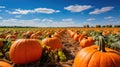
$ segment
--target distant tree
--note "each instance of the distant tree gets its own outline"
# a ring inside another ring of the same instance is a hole
[[[116,27],[120,28],[120,25],[114,25],[115,28],[118,28]]]
[[[85,28],[89,28],[90,27],[87,23],[87,25],[82,26]]]
[[[113,26],[111,25],[106,25],[107,28],[111,28]]]
[[[107,26],[104,25],[101,27],[105,28]]]
[[[96,25],[96,28],[100,28],[102,26],[100,25]]]

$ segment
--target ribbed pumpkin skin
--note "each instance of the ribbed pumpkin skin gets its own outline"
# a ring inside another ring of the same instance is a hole
[[[106,47],[106,52],[102,52],[98,51],[98,46],[92,46],[84,48],[83,49],[79,51],[74,60],[74,62],[73,67],[120,67],[120,53],[114,50],[107,48]]]
[[[50,50],[61,49],[62,49],[62,44],[61,40],[57,37],[53,37],[51,38],[46,38],[42,40],[42,44],[44,44],[48,46],[50,46]]]
[[[42,54],[42,48],[39,42],[37,41],[39,40],[33,39],[19,39],[15,41],[11,46],[10,51],[10,55],[9,53],[11,61],[17,64],[24,64],[32,62],[39,60]]]
[[[4,61],[0,61],[0,67],[11,67],[13,66],[8,63]]]

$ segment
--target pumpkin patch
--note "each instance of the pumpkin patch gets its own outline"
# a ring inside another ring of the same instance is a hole
[[[9,30],[6,28],[2,29],[5,31],[0,31],[0,59],[4,59],[8,61],[9,63],[7,64],[13,67],[41,67],[39,66],[46,67],[120,67],[119,65],[120,61],[120,34],[120,29],[118,28],[71,28],[67,27],[69,28],[16,28],[18,29],[13,28],[9,28]],[[103,35],[104,41],[101,36],[101,39],[98,37]],[[0,63],[1,65],[1,61]]]

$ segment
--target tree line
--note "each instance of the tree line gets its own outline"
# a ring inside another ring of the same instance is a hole
[[[101,25],[91,26],[87,24],[88,25],[84,25],[83,27],[88,28],[92,27],[101,28],[112,28],[112,27],[116,28],[120,28],[120,25]]]

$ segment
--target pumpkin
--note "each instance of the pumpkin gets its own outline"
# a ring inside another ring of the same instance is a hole
[[[37,34],[33,34],[29,37],[32,39],[39,39],[40,37],[41,36]]]
[[[74,38],[73,37],[75,34],[75,32],[73,32],[70,30],[68,30],[68,35],[69,33],[70,37]]]
[[[62,38],[60,34],[61,33],[55,33],[50,37],[57,37],[61,39]]]
[[[40,37],[42,34],[42,32],[41,31],[37,31],[36,34],[38,34]]]
[[[105,48],[104,38],[105,37],[101,36],[99,38],[99,46],[92,46],[84,48],[79,51],[75,57],[73,65],[73,67],[120,67],[120,53],[117,51],[109,48]]]
[[[78,41],[78,40],[81,35],[76,33],[75,33],[73,37],[74,40],[77,41]]]
[[[12,62],[16,64],[25,64],[37,61],[38,60],[39,60],[42,54],[42,49],[41,45],[37,39],[20,39],[16,40],[12,45],[11,44],[10,51],[9,55]]]
[[[13,66],[8,63],[4,61],[0,61],[0,67],[11,67]]]
[[[79,42],[88,35],[86,33],[82,33],[79,37],[78,40]]]
[[[62,49],[62,41],[57,37],[53,37],[51,38],[46,38],[42,40],[42,44],[43,44],[50,47],[50,50],[61,49]]]
[[[87,37],[86,37],[81,40],[80,45],[82,48],[83,48],[93,45],[95,41],[93,38],[94,37],[89,37],[91,36]]]
[[[30,36],[34,33],[31,31],[27,31],[26,34]]]
[[[8,35],[7,34],[6,39],[12,39],[10,40],[14,41],[18,38],[17,37],[16,35],[10,35],[12,34]]]

